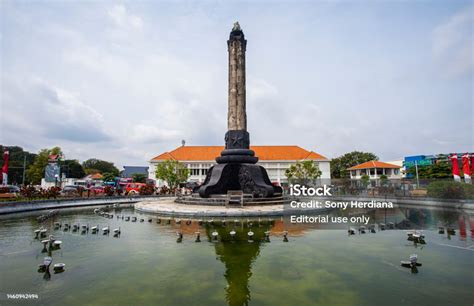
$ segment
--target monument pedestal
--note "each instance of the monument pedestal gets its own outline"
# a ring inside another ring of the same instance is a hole
[[[244,194],[248,194],[258,198],[268,198],[282,195],[282,191],[281,187],[272,185],[265,168],[256,164],[258,159],[253,151],[249,149],[249,133],[244,130],[231,130],[226,133],[226,143],[225,150],[221,152],[221,156],[216,158],[217,165],[210,168],[203,185],[199,187],[198,191],[200,196],[204,198],[208,198],[212,195],[225,194],[229,191],[241,190]]]

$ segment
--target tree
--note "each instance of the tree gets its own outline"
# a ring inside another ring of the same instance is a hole
[[[60,147],[55,147],[51,149],[43,149],[39,152],[35,158],[34,162],[28,168],[27,173],[28,182],[34,184],[39,184],[45,173],[45,167],[47,166],[50,155],[63,155]]]
[[[101,174],[109,172],[117,176],[119,175],[119,171],[114,165],[112,162],[92,158],[83,162],[82,166],[87,174],[101,173]]]
[[[365,174],[361,176],[361,182],[364,188],[365,188],[369,185],[370,179],[370,177],[366,174]]]
[[[147,176],[145,174],[141,173],[134,173],[133,175],[132,173],[132,178],[133,182],[141,183],[145,183],[146,182]]]
[[[384,174],[383,173],[380,177],[380,182],[381,186],[386,186],[388,183],[388,177]]]
[[[25,161],[25,171],[33,163],[36,156],[36,154],[25,151],[21,147],[15,146],[6,146],[0,145],[0,168],[3,167],[3,155],[4,151],[9,151],[9,159],[8,180],[8,184],[21,184],[23,181],[23,167]]]
[[[307,184],[310,182],[315,180],[320,177],[322,173],[317,165],[313,161],[309,160],[299,161],[292,165],[285,171],[285,175],[288,179],[289,182],[295,180],[299,183],[303,184]]]
[[[369,161],[374,160],[378,160],[378,158],[374,153],[354,151],[353,152],[347,153],[331,160],[330,164],[331,170],[331,178],[342,178],[349,177],[349,173],[346,169],[359,164]]]
[[[419,178],[424,179],[431,179],[452,178],[452,165],[448,162],[439,162],[431,165],[418,166],[418,174]],[[417,167],[413,166],[407,169],[407,177],[416,177],[416,168]]]
[[[174,188],[178,187],[179,183],[186,182],[189,176],[189,169],[186,168],[185,165],[177,161],[172,160],[168,160],[158,164],[156,168],[156,178],[159,179],[164,180],[170,189],[174,189]]]
[[[103,181],[106,182],[112,182],[114,181],[116,176],[112,173],[108,172],[102,174],[103,176]]]
[[[61,172],[65,174],[67,178],[81,178],[85,176],[85,172],[81,164],[76,160],[65,160],[62,162],[60,162]]]

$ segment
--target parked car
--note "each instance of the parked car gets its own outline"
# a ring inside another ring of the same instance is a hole
[[[125,195],[134,195],[139,194],[140,189],[142,186],[146,186],[146,184],[142,183],[127,183],[125,187]]]
[[[15,194],[20,193],[20,188],[17,186],[12,185],[8,185],[4,187],[10,188],[9,189],[9,193],[13,193]]]
[[[81,188],[84,191],[82,192],[87,192],[87,190],[84,186],[74,185],[65,185],[61,191],[62,196],[63,195],[70,195],[68,196],[75,195],[79,195],[80,192],[79,192]]]

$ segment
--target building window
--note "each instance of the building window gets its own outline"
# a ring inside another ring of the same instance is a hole
[[[207,175],[208,171],[208,169],[201,169],[201,174],[203,175]]]
[[[201,169],[190,169],[190,174],[195,176],[198,175],[199,175],[199,170]]]
[[[371,169],[370,170],[370,175],[375,175],[375,169],[373,168]]]
[[[361,169],[363,170],[360,170],[361,175],[366,175],[367,174],[367,170],[365,169]]]
[[[376,168],[376,171],[377,175],[383,175],[383,168]]]
[[[394,175],[398,175],[399,173],[399,169],[394,169]]]

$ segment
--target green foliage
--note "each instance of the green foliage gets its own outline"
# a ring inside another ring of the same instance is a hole
[[[83,166],[84,172],[85,170],[86,175],[101,174],[101,171],[97,169],[89,168],[84,168]]]
[[[378,158],[375,154],[367,152],[363,152],[353,151],[354,152],[347,153],[339,157],[332,159],[330,163],[331,171],[331,178],[340,178],[349,177],[349,173],[346,169],[359,164],[369,161],[374,160],[378,160]]]
[[[82,166],[87,174],[104,173],[108,172],[113,174],[113,175],[117,176],[119,175],[119,171],[114,165],[114,163],[103,160],[102,160],[95,158],[91,158],[82,163]]]
[[[462,184],[464,191],[465,197],[469,199],[474,199],[474,185],[470,184],[463,183],[465,184]]]
[[[52,155],[61,155],[62,153],[61,148],[55,147],[51,149],[43,149],[39,152],[35,158],[33,163],[29,166],[26,173],[29,183],[34,184],[40,184],[41,180],[44,176],[45,170],[46,165],[47,167],[49,156]]]
[[[365,174],[361,176],[361,181],[364,187],[367,187],[368,186],[370,181],[370,177],[366,174]]]
[[[302,184],[307,184],[310,182],[315,180],[320,177],[322,173],[317,165],[313,161],[309,160],[299,161],[295,164],[291,165],[285,172],[285,176],[287,177],[289,182],[295,181]]]
[[[145,174],[139,173],[134,173],[133,175],[132,173],[132,178],[133,182],[140,183],[144,183],[146,182],[147,176]]]
[[[386,186],[388,183],[388,177],[384,174],[383,173],[380,177],[380,180],[381,186]]]
[[[181,183],[186,182],[189,176],[189,169],[186,168],[185,165],[177,161],[168,160],[158,164],[156,168],[156,178],[159,179],[164,180],[171,189],[175,188]]]
[[[82,166],[87,174],[102,173],[111,173],[115,175],[113,176],[117,176],[119,175],[119,171],[114,165],[112,162],[92,158],[83,162]]]
[[[62,162],[60,162],[61,172],[65,174],[67,178],[82,178],[85,176],[85,172],[81,164],[76,160],[65,160]]]
[[[431,165],[418,166],[418,174],[419,178],[424,179],[433,179],[452,178],[452,170],[450,162],[439,162]],[[407,170],[407,174],[410,176],[416,177],[416,167],[412,166]]]
[[[36,156],[35,154],[25,151],[20,147],[16,146],[4,146],[0,145],[0,168],[3,167],[3,154],[5,150],[9,150],[9,159],[8,182],[10,184],[21,184],[23,181],[23,170],[24,160],[26,156],[26,170],[33,163]]]
[[[427,195],[434,198],[453,199],[461,199],[466,198],[466,194],[464,185],[468,185],[466,184],[453,181],[436,181],[430,183],[427,188]]]
[[[113,182],[115,179],[115,175],[113,173],[107,172],[102,174],[103,176],[103,181],[106,182]]]

